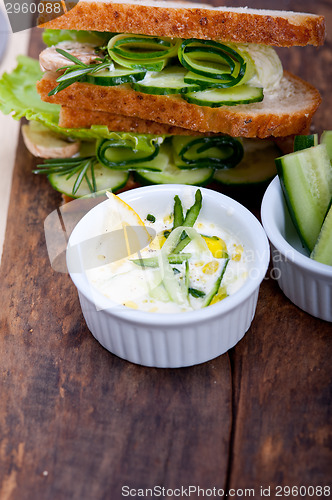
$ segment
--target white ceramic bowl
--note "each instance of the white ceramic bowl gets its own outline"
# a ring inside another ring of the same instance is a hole
[[[306,312],[318,318],[332,322],[332,267],[315,261],[309,257],[303,247],[292,222],[286,205],[278,177],[275,177],[266,190],[262,203],[261,213],[263,225],[271,244],[274,274],[282,291],[294,304]]]
[[[249,277],[238,291],[223,301],[199,310],[174,314],[145,312],[129,308],[109,302],[105,304],[105,298],[96,291],[92,291],[84,272],[70,272],[71,277],[78,290],[82,311],[88,327],[94,336],[106,349],[122,358],[141,365],[159,367],[182,367],[198,364],[217,357],[235,345],[244,335],[249,328],[254,317],[260,285],[266,273],[270,257],[269,244],[261,224],[247,209],[232,199],[212,190],[201,188],[203,199],[201,215],[206,220],[213,222],[237,235],[250,254]],[[193,195],[198,187],[173,185],[156,185],[134,189],[121,194],[120,197],[134,209],[142,218],[146,217],[147,209],[153,212],[153,207],[165,213],[176,193],[182,198],[184,192]],[[99,204],[84,216],[72,232],[69,242],[70,247],[86,239],[95,230],[96,222],[102,218],[108,205],[106,201]]]

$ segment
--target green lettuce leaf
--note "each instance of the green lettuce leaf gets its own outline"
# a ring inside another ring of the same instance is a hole
[[[116,139],[120,138],[132,144],[133,149],[140,151],[150,151],[152,145],[156,142],[162,143],[166,136],[157,136],[149,134],[137,134],[122,132],[115,132],[109,131],[108,126],[98,125],[93,126],[89,129],[66,129],[58,126],[60,110],[60,105],[49,103],[42,101],[36,89],[36,82],[41,79],[43,74],[39,66],[38,61],[29,57],[20,55],[17,59],[18,65],[11,73],[4,73],[0,80],[0,111],[6,114],[11,114],[14,119],[18,120],[24,117],[30,121],[36,121],[41,123],[53,131],[64,136],[87,141],[91,141],[103,138]]]
[[[90,43],[96,46],[101,46],[106,45],[109,40],[113,35],[112,33],[91,31],[71,30],[61,30],[45,29],[43,32],[43,40],[46,45],[50,46],[55,45],[61,42],[66,41],[70,41],[84,43]]]
[[[5,114],[12,113],[13,118],[18,120],[24,116],[29,120],[37,120],[39,116],[42,123],[48,123],[53,126],[58,124],[60,108],[59,105],[47,103],[42,101],[36,89],[36,82],[41,79],[42,73],[39,67],[38,61],[25,56],[18,56],[17,60],[18,64],[16,68],[10,73],[4,73],[0,81],[0,110]]]

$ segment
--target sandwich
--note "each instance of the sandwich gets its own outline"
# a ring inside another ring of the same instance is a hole
[[[198,3],[150,0],[78,0],[61,16],[48,15],[46,11],[39,16],[38,25],[44,29],[43,38],[47,46],[40,54],[38,69],[34,66],[37,90],[43,112],[37,112],[30,107],[28,112],[16,113],[16,117],[26,116],[30,121],[23,129],[25,143],[33,154],[47,159],[34,172],[47,174],[53,186],[66,195],[75,197],[106,190],[116,191],[142,183],[177,183],[205,185],[216,181],[225,184],[247,184],[264,182],[274,175],[274,158],[280,154],[274,144],[286,143],[288,138],[308,133],[312,118],[321,102],[319,90],[283,68],[275,48],[323,44],[325,36],[324,17],[312,14],[212,6]],[[32,61],[21,62],[21,75],[25,64],[32,66]],[[0,81],[0,106],[4,107]]]

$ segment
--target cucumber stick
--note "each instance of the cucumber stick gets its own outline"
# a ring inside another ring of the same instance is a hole
[[[292,219],[303,245],[311,252],[314,248],[326,213],[332,196],[332,168],[325,144],[323,144],[297,151],[276,159],[276,165],[285,199]]]
[[[325,218],[315,246],[310,256],[313,259],[324,264],[332,266],[332,203]]]
[[[294,152],[311,147],[318,145],[318,134],[314,134],[310,135],[303,135],[295,136],[294,143]]]
[[[332,130],[327,130],[322,133],[321,139],[321,143],[326,145],[327,151],[331,161],[332,161]]]

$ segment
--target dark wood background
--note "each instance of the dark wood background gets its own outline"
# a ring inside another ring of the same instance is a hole
[[[34,162],[19,138],[0,279],[1,294],[0,339],[0,500],[119,500],[122,486],[138,489],[155,487],[179,488],[191,485],[202,488],[242,489],[233,498],[243,498],[246,489],[255,488],[255,498],[261,498],[261,487],[270,489],[270,498],[276,498],[276,486],[331,486],[332,454],[332,407],[331,380],[332,324],[311,317],[297,308],[284,297],[274,280],[267,276],[262,285],[255,319],[243,340],[227,353],[205,364],[185,369],[156,369],[140,367],[117,358],[101,347],[88,331],[81,314],[75,288],[67,275],[54,272],[49,264],[42,226],[47,215],[60,205],[60,196],[52,190],[45,179],[31,174]],[[313,131],[332,129],[332,59],[331,42],[332,8],[330,0],[310,1],[261,1],[246,1],[248,7],[275,8],[319,13],[325,15],[330,34],[323,48],[278,49],[285,67],[316,85],[322,93],[323,103],[314,118]],[[39,33],[33,33],[29,54],[37,56],[40,45]],[[256,213],[261,198],[251,200]],[[224,4],[238,6],[241,2],[233,1]],[[312,498],[309,492],[301,498]]]

